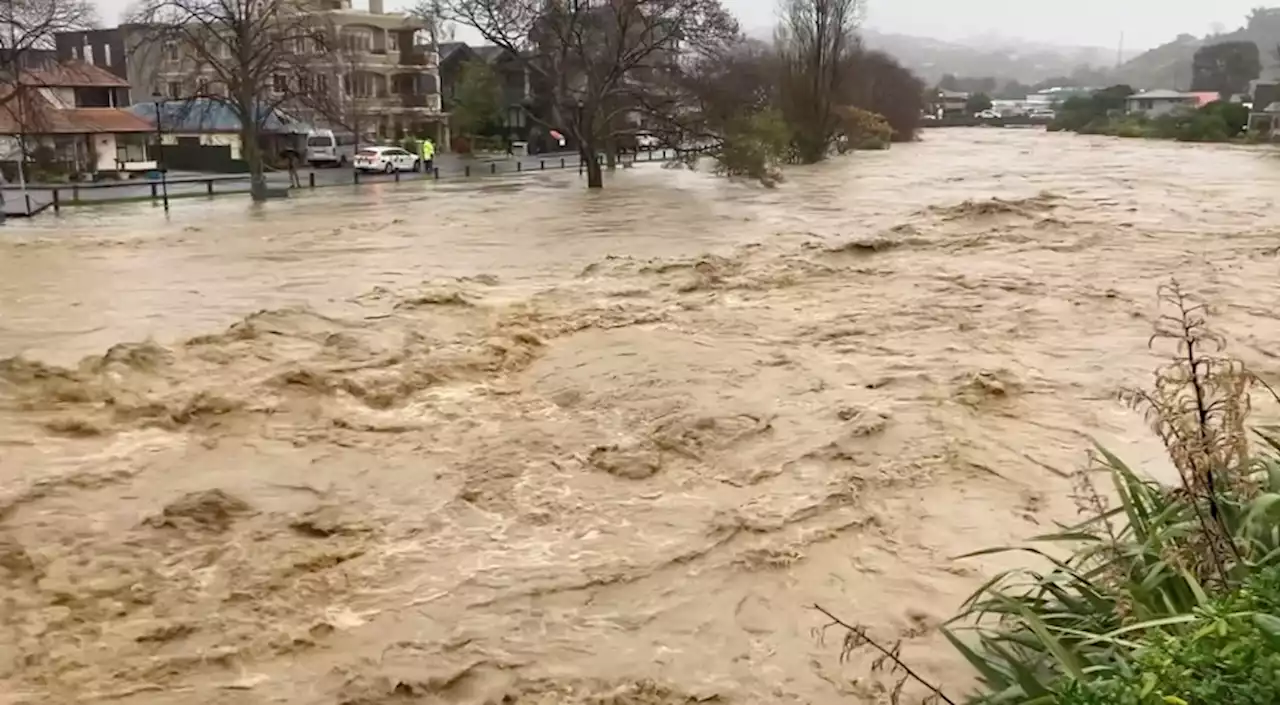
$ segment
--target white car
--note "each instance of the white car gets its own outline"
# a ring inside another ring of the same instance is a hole
[[[367,147],[359,150],[355,155],[353,161],[354,168],[363,172],[373,172],[380,171],[388,174],[400,171],[413,171],[418,168],[419,156],[398,147]]]
[[[1001,117],[999,113],[995,112],[994,110],[988,109],[979,112],[975,114],[975,118],[982,119],[997,119]]]

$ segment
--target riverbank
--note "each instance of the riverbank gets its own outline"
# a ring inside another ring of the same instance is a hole
[[[1245,134],[1250,113],[1243,105],[1218,101],[1210,103],[1195,110],[1181,110],[1151,117],[1143,113],[1125,114],[1109,107],[1112,103],[1100,98],[1093,99],[1071,99],[1061,110],[1059,115],[1048,127],[1048,131],[1067,131],[1085,135],[1102,135],[1115,137],[1170,140],[1202,143],[1259,142],[1258,136]]]
[[[400,703],[406,698],[533,703],[839,703],[879,697],[893,687],[812,634],[826,621],[808,607],[817,602],[902,647],[914,668],[963,692],[973,671],[937,631],[975,587],[1021,558],[954,556],[1043,533],[1076,517],[1069,476],[1093,437],[1150,474],[1172,473],[1141,415],[1114,401],[1117,389],[1145,381],[1158,358],[1146,347],[1156,282],[1173,274],[1222,309],[1214,323],[1255,372],[1276,383],[1273,271],[1280,176],[1245,151],[1005,130],[968,130],[798,170],[772,191],[684,170],[620,170],[602,193],[579,189],[573,173],[454,187],[427,203],[412,189],[333,190],[262,212],[217,200],[140,223],[125,206],[12,227],[0,243],[0,358],[0,396],[1,584],[15,607],[0,614],[0,687],[17,702],[221,703]]]

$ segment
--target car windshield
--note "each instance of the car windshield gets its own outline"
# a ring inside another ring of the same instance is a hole
[[[357,153],[357,156],[368,157],[376,157],[378,154],[378,152],[374,150],[362,150]]]
[[[307,146],[314,147],[326,147],[331,146],[332,142],[331,138],[325,137],[310,137],[307,141]]]

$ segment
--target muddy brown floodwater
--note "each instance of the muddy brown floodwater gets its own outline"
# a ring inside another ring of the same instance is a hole
[[[1006,563],[953,557],[1041,532],[1074,515],[1068,481],[1093,437],[1158,475],[1160,454],[1137,416],[1113,401],[1121,386],[1145,384],[1156,357],[1146,346],[1157,286],[1173,275],[1213,304],[1234,352],[1274,385],[1280,378],[1276,347],[1279,159],[1262,149],[1111,140],[1013,130],[934,130],[922,142],[797,170],[775,191],[648,165],[618,173],[604,193],[586,193],[571,173],[469,187],[427,184],[313,192],[255,215],[239,199],[177,203],[167,225],[150,205],[81,212],[0,229],[0,703],[606,704],[878,702],[886,684],[814,637],[817,602],[903,647],[918,669],[962,693],[970,676],[936,631],[970,591]]]

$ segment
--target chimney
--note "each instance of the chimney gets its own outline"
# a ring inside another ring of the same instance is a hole
[[[373,14],[384,14],[384,5],[383,0],[369,0],[369,11]]]

